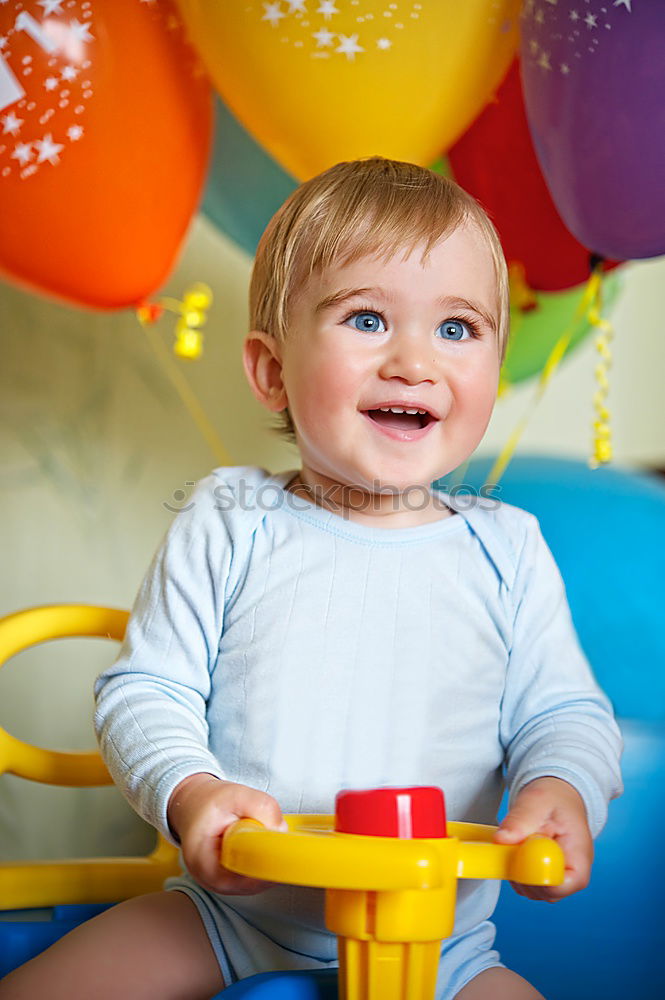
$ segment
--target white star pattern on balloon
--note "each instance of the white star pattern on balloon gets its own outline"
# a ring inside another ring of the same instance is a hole
[[[280,8],[280,2],[274,3],[264,3],[263,5],[265,13],[261,19],[269,22],[274,26],[278,26],[280,19],[284,18],[286,15]]]
[[[540,69],[547,71],[552,69],[547,60],[542,58],[542,51],[556,45],[558,49],[562,41],[566,50],[564,62],[557,60],[558,70],[564,78],[574,73],[579,60],[585,59],[599,51],[606,31],[620,30],[623,12],[632,13],[632,0],[615,0],[612,6],[607,0],[573,0],[570,5],[562,3],[563,11],[559,14],[552,9],[559,5],[547,0],[525,0],[523,7],[523,18],[529,13],[533,15],[530,33],[536,37],[529,40],[524,58],[530,58]],[[566,34],[562,24],[563,17],[570,22],[570,33]]]
[[[11,155],[11,159],[16,159],[22,166],[29,162],[33,155],[31,145],[30,143],[18,143],[14,148],[14,150]]]
[[[348,36],[341,34],[339,34],[340,45],[335,50],[335,51],[346,55],[348,59],[353,60],[358,52],[365,52],[364,48],[358,45],[358,34]]]
[[[41,163],[46,161],[56,165],[59,161],[59,153],[63,148],[63,144],[54,143],[52,134],[48,133],[40,140],[36,140],[34,144],[37,149],[38,154],[37,159],[37,163]]]
[[[11,27],[0,38],[1,60],[6,68],[7,81],[4,87],[0,84],[0,135],[14,136],[15,142],[11,145],[0,143],[0,178],[13,176],[25,181],[30,177],[61,163],[71,143],[85,141],[84,117],[88,103],[94,96],[94,87],[90,78],[81,80],[93,63],[86,56],[85,46],[95,39],[94,20],[91,9],[95,5],[89,0],[24,0],[16,4],[18,12]],[[29,37],[28,54],[17,48]],[[0,9],[7,9],[0,0]],[[46,122],[50,131],[45,133]]]
[[[82,23],[77,19],[69,21],[69,30],[74,38],[78,41],[92,41],[93,37],[90,33],[90,25],[87,23]]]
[[[339,12],[335,5],[334,0],[323,0],[316,12],[323,15],[327,20],[334,14],[338,14]]]
[[[23,123],[23,119],[17,118],[14,112],[10,112],[1,119],[3,126],[3,134],[8,134],[15,135],[20,129],[20,127]]]
[[[286,44],[300,51],[304,50],[312,59],[321,60],[345,56],[348,63],[355,62],[356,55],[380,51],[388,52],[395,46],[398,39],[389,37],[389,31],[405,35],[410,23],[403,21],[407,17],[416,20],[427,16],[422,4],[404,0],[400,3],[386,3],[383,16],[392,20],[386,21],[379,17],[379,11],[368,11],[363,0],[351,0],[345,4],[338,0],[291,0],[271,0],[271,2],[246,3],[244,15],[287,31],[280,31],[276,39],[281,44]],[[355,8],[352,20],[364,27],[355,34],[330,30],[328,23],[337,15],[349,15],[348,7]],[[537,0],[526,0],[526,6],[535,11]],[[499,7],[501,0],[491,0],[492,8]],[[317,16],[323,19],[324,24],[316,24]],[[554,0],[540,0],[551,5]],[[317,30],[305,31],[311,26]]]
[[[323,28],[311,35],[317,40],[317,47],[327,47],[332,45],[335,37],[334,33],[331,32],[324,28]]]
[[[37,0],[37,5],[43,8],[43,16],[47,16],[53,14],[62,14],[62,4],[63,0]]]

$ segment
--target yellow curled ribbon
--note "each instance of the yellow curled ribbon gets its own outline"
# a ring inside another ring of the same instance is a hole
[[[212,290],[204,283],[197,283],[186,290],[182,300],[162,298],[155,303],[142,303],[136,310],[138,319],[145,332],[149,343],[164,372],[175,388],[183,404],[219,463],[226,466],[235,464],[224,444],[184,375],[173,358],[173,354],[183,359],[195,359],[200,357],[202,349],[202,335],[200,329],[206,321],[208,309],[212,302]],[[176,328],[176,340],[171,353],[153,328],[165,310],[180,315]]]
[[[601,262],[597,262],[590,276],[581,299],[570,324],[553,347],[540,374],[535,394],[525,414],[512,432],[497,458],[487,478],[485,485],[497,485],[514,453],[518,443],[536,408],[543,396],[547,386],[566,353],[571,339],[581,320],[585,317],[590,325],[601,331],[595,338],[595,344],[602,360],[596,365],[595,374],[599,387],[592,398],[598,418],[593,423],[594,431],[593,454],[587,462],[593,468],[612,459],[610,414],[605,405],[609,384],[607,373],[611,362],[609,343],[613,332],[610,322],[600,316],[602,283]],[[505,381],[501,380],[499,396],[504,395],[507,389]]]

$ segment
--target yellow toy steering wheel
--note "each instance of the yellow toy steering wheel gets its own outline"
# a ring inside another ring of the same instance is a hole
[[[268,830],[253,820],[240,820],[228,829],[223,838],[221,863],[233,872],[265,880],[326,889],[326,926],[338,936],[340,1000],[430,1000],[434,997],[441,941],[453,931],[457,878],[506,879],[532,885],[558,885],[564,880],[564,858],[560,846],[552,839],[534,834],[516,846],[491,843],[496,826],[446,821],[442,790],[429,787],[339,792],[334,815],[286,815],[289,833]]]

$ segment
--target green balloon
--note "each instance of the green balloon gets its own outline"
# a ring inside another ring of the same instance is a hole
[[[506,383],[514,384],[539,375],[556,343],[570,327],[584,294],[585,285],[559,292],[535,292],[536,308],[524,313],[519,308],[511,308],[511,332],[502,370],[502,377]],[[621,278],[617,271],[604,274],[602,292],[603,308],[612,306],[620,289]],[[575,325],[564,358],[568,356],[586,337],[593,329],[584,315]]]

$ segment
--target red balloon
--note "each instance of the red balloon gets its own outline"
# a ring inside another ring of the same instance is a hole
[[[525,113],[520,78],[519,63],[515,60],[494,101],[490,102],[463,137],[447,153],[456,180],[482,203],[497,227],[508,263],[523,263],[527,285],[536,290],[556,291],[582,284],[589,276],[589,252],[567,229],[557,211],[537,161]],[[604,268],[616,267],[616,262],[604,262]]]
[[[48,0],[30,5],[12,0],[0,5],[0,272],[18,284],[74,304],[103,309],[117,309],[137,304],[166,281],[199,200],[208,161],[212,129],[212,95],[194,52],[185,42],[182,26],[168,0],[148,4],[132,0]]]

